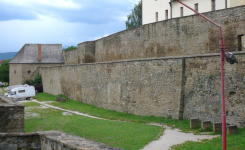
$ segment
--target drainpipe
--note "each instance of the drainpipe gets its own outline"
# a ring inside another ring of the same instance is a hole
[[[223,42],[222,33],[221,25],[220,25],[208,18],[202,14],[196,11],[190,7],[178,0],[171,0],[171,2],[175,2],[176,1],[193,11],[202,17],[215,25],[219,27],[219,32],[220,36],[219,40],[220,48],[220,53],[221,69],[221,82],[222,98],[222,144],[223,150],[226,150],[226,119],[225,108],[225,104],[224,87],[224,75],[223,68],[225,53],[223,46]]]
[[[172,20],[172,4],[171,0],[170,0],[169,5],[170,3],[170,14],[171,12],[170,17]]]

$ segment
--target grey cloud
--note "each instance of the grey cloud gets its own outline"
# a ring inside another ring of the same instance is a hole
[[[117,3],[119,2],[115,2],[96,0],[87,0],[83,1],[77,0],[74,2],[81,4],[82,8],[80,9],[68,9],[54,8],[50,6],[42,6],[42,5],[26,8],[17,8],[5,5],[0,3],[0,16],[0,21],[13,20],[13,19],[28,20],[34,20],[38,18],[37,14],[40,14],[46,16],[50,16],[61,19],[68,22],[80,22],[88,24],[105,24],[109,22],[113,22],[118,20],[119,17],[125,16],[131,11],[127,9],[132,5],[132,4],[126,1],[123,3],[124,2]]]

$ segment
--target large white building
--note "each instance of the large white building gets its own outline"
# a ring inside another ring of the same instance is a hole
[[[142,0],[142,25],[147,24],[155,22],[179,17],[192,15],[195,13],[194,12],[177,2],[174,2],[170,3],[170,0]],[[201,13],[212,11],[234,7],[238,6],[245,5],[245,0],[180,0],[184,3]]]

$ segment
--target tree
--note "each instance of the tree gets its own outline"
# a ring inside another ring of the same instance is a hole
[[[140,0],[138,3],[139,4],[135,4],[134,9],[130,10],[133,12],[127,16],[127,21],[125,22],[126,24],[126,29],[128,29],[136,27],[142,25],[142,4]]]
[[[67,48],[66,47],[66,51],[69,51],[77,49],[77,47],[75,46],[71,46]]]
[[[6,60],[1,64],[0,69],[0,81],[9,83],[9,61],[11,60]]]

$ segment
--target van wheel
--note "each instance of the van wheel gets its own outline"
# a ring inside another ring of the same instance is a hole
[[[26,100],[30,100],[30,97],[27,97]]]

